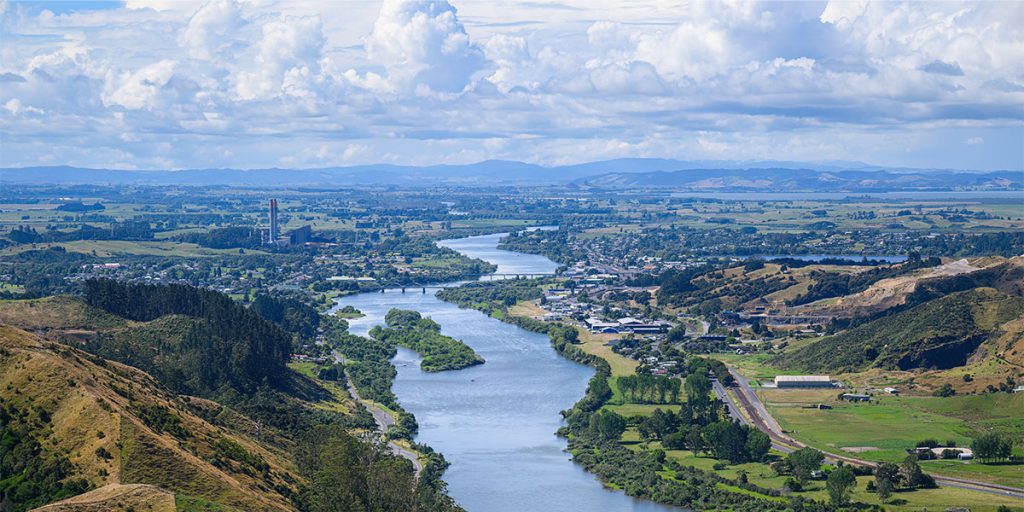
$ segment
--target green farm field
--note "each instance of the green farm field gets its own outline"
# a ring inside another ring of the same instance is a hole
[[[190,243],[162,241],[132,241],[110,240],[85,240],[81,241],[37,244],[15,246],[1,251],[0,255],[9,255],[30,250],[59,246],[70,252],[93,254],[102,257],[125,255],[170,256],[186,257],[197,256],[208,256],[230,254],[238,254],[238,249],[215,249],[202,247],[198,245]],[[262,254],[262,251],[248,250],[248,254]]]
[[[763,232],[789,233],[803,231],[811,224],[824,220],[835,223],[841,229],[891,229],[891,225],[900,225],[903,230],[925,230],[937,232],[972,230],[1024,229],[1024,224],[1018,204],[1009,200],[979,201],[966,199],[953,201],[895,200],[889,199],[842,202],[822,201],[735,201],[723,204],[697,202],[693,204],[673,205],[669,211],[672,215],[653,223],[636,224],[624,223],[612,227],[590,229],[582,237],[593,238],[623,231],[640,231],[643,227],[666,226],[684,226],[696,229],[712,229],[721,225],[711,221],[729,219],[734,227],[754,227]],[[968,215],[954,222],[938,214],[949,209],[965,209],[978,215]],[[658,204],[645,210],[660,213],[664,207]],[[862,217],[869,212],[875,214],[875,218]],[[620,206],[619,213],[628,217],[637,217],[625,214]],[[897,215],[910,210],[910,215]]]
[[[855,404],[836,401],[836,392],[799,390],[789,391],[760,391],[772,414],[792,437],[823,450],[839,453],[846,452],[859,458],[877,461],[900,462],[906,455],[905,449],[914,447],[915,442],[933,438],[942,444],[952,440],[959,446],[970,446],[971,438],[987,432],[999,432],[1007,435],[1019,445],[1024,433],[1024,395],[1003,393],[943,398],[927,397],[881,397],[877,403]],[[968,477],[1003,485],[1020,486],[1024,479],[1024,465],[991,465],[973,461],[967,464],[944,461],[922,461],[924,468],[944,475]],[[812,403],[828,403],[834,407],[830,410],[818,410],[801,407]]]
[[[629,403],[618,405],[611,404],[603,407],[624,417],[639,416],[649,416],[653,413],[655,409],[660,409],[665,412],[670,411],[678,413],[681,407],[679,404],[638,404]]]
[[[1002,505],[1018,511],[1022,505],[1018,500],[993,494],[948,487],[901,492],[897,492],[887,503],[882,504],[877,495],[866,491],[867,484],[874,477],[862,476],[857,478],[857,485],[852,495],[852,501],[873,505],[883,505],[886,510],[909,511],[944,510],[953,505],[968,505],[972,511],[995,511]],[[778,475],[766,464],[755,462],[731,465],[727,464],[716,466],[724,462],[707,456],[697,455],[688,450],[666,450],[666,457],[683,465],[715,473],[725,478],[736,479],[741,471],[746,473],[749,482],[768,489],[782,489],[788,477]],[[823,481],[810,481],[804,491],[792,495],[828,502],[829,497]],[[623,436],[623,444],[634,450],[642,450],[643,446],[636,431],[630,428]],[[652,442],[647,448],[652,449],[660,447],[658,442]],[[671,471],[665,470],[661,476],[671,478]],[[783,455],[773,451],[771,456],[780,457]],[[773,498],[765,495],[765,499]]]

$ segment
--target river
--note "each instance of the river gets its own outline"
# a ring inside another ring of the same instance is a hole
[[[628,497],[622,492],[606,490],[596,478],[571,461],[564,441],[553,434],[562,424],[559,412],[572,406],[583,395],[594,370],[561,357],[551,347],[548,338],[437,299],[432,292],[388,290],[384,293],[367,293],[341,298],[336,308],[352,305],[367,316],[349,321],[351,333],[364,335],[375,325],[381,324],[389,308],[413,309],[441,324],[443,333],[464,341],[485,358],[487,363],[461,370],[428,374],[420,371],[418,354],[401,348],[393,361],[398,371],[393,389],[403,407],[415,415],[420,426],[417,440],[442,453],[451,464],[444,477],[452,497],[470,512],[534,511],[616,511],[661,512],[678,509]],[[544,257],[496,249],[501,234],[443,241],[439,244],[498,265],[497,273],[553,272],[558,265]]]

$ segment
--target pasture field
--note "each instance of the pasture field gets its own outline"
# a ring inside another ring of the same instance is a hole
[[[583,234],[582,238],[593,238],[621,232],[636,232],[646,228],[661,226],[683,226],[696,229],[711,229],[723,226],[720,222],[727,220],[732,228],[753,227],[762,232],[787,233],[806,231],[810,225],[824,220],[835,223],[841,230],[868,229],[884,229],[925,230],[939,232],[982,230],[1024,229],[1024,219],[1020,214],[1019,204],[1008,198],[999,198],[982,200],[965,198],[948,200],[884,199],[851,199],[841,201],[797,200],[737,200],[719,203],[699,200],[647,205],[620,205],[617,209],[619,215],[638,222],[627,221],[612,227],[594,228]],[[640,222],[641,211],[671,214],[653,222]],[[950,216],[950,210],[969,210],[967,215]]]
[[[297,372],[309,378],[330,392],[334,399],[316,402],[313,406],[316,408],[338,412],[345,414],[352,414],[356,412],[357,407],[348,391],[342,383],[322,380],[318,378],[316,371],[320,366],[311,362],[297,362],[293,361],[288,363],[288,367]]]
[[[887,511],[912,511],[945,510],[952,504],[970,503],[970,510],[992,512],[1001,506],[1007,506],[1014,510],[1019,510],[1021,506],[1019,500],[993,494],[947,487],[898,492],[887,502],[883,504],[875,493],[866,491],[867,484],[874,479],[869,476],[860,476],[851,498],[853,502],[883,505]],[[715,473],[725,478],[737,479],[741,471],[746,473],[749,482],[768,489],[782,489],[788,477],[777,475],[768,464],[755,462],[732,465],[707,456],[697,455],[688,450],[666,450],[666,457],[683,465]],[[789,494],[827,502],[829,497],[823,480],[809,481],[802,492]],[[630,429],[623,435],[623,444],[631,449],[642,450],[643,446],[635,429]],[[663,477],[672,478],[672,471],[661,471]],[[660,447],[656,441],[647,446],[651,449]],[[784,455],[773,451],[770,457],[780,457]],[[773,498],[765,495],[766,500]],[[927,471],[929,467],[923,466]],[[716,464],[721,464],[715,469]]]
[[[660,409],[665,412],[670,411],[678,413],[681,407],[679,404],[642,404],[629,403],[620,405],[610,404],[603,407],[624,417],[639,416],[649,416],[653,413],[655,409]]]
[[[926,439],[933,439],[942,444],[953,441],[959,446],[970,446],[971,438],[987,432],[998,432],[1008,435],[1019,445],[1024,433],[1024,395],[1002,393],[941,398],[879,396],[877,402],[856,404],[838,401],[836,390],[772,390],[762,389],[759,393],[772,414],[792,437],[823,450],[842,453],[844,448],[856,450],[854,456],[868,460],[898,462],[906,457],[905,450]],[[1024,465],[970,463],[946,461],[921,461],[925,470],[952,476],[958,476],[1005,485],[1020,486],[1024,479]],[[827,402],[832,410],[809,409],[802,406]]]
[[[609,334],[600,334],[592,333],[585,329],[577,327],[580,342],[579,348],[588,353],[600,357],[608,362],[611,367],[612,377],[633,375],[639,364],[638,362],[625,356],[615,353],[607,344],[607,342],[620,336]]]
[[[791,373],[768,365],[767,362],[772,356],[771,354],[758,354],[740,355],[728,353],[718,353],[709,355],[711,358],[719,360],[736,369],[744,376],[752,379],[765,380],[772,380],[777,375],[786,375]],[[756,386],[754,380],[751,380],[751,386]]]
[[[0,255],[6,256],[30,250],[45,249],[58,246],[63,247],[66,251],[87,254],[94,254],[100,257],[112,257],[129,255],[138,256],[196,257],[235,254],[239,254],[239,249],[217,249],[207,248],[191,243],[163,241],[86,240],[79,241],[17,245],[0,251]],[[246,250],[246,254],[265,254],[260,250]]]

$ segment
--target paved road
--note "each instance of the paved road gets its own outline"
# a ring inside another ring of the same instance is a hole
[[[707,321],[699,318],[687,318],[685,322],[687,336],[696,337],[703,335],[708,334],[710,325]],[[696,324],[700,324],[700,328],[697,328]]]
[[[729,397],[725,388],[717,379],[712,379],[713,389],[714,395],[725,404],[729,414],[732,418],[744,425],[750,426],[750,421],[742,414],[734,401]]]
[[[733,401],[725,391],[724,387],[716,381],[713,388],[716,395],[726,403],[730,414],[744,424],[752,424],[770,436],[773,446],[785,454],[807,446],[787,435],[778,423],[771,415],[749,384],[749,380],[730,368],[730,371],[737,383],[736,392],[737,402]],[[945,486],[1002,495],[1024,499],[1024,489],[932,474],[936,482]],[[833,462],[841,460],[845,463],[860,466],[875,467],[878,463],[827,452],[823,452],[828,460]],[[740,413],[740,407],[749,416],[750,421]]]
[[[395,424],[394,418],[386,411],[379,406],[370,401],[364,400],[359,394],[347,373],[346,374],[346,379],[349,392],[354,398],[362,403],[371,413],[381,433],[386,433],[390,426]],[[410,460],[414,467],[414,472],[417,478],[422,470],[422,465],[416,453],[406,449],[392,441],[387,442],[389,447],[394,454]]]

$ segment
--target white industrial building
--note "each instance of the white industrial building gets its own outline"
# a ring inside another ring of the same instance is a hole
[[[824,375],[803,375],[799,376],[789,375],[780,375],[775,377],[774,381],[777,388],[805,388],[834,387],[830,376]]]

